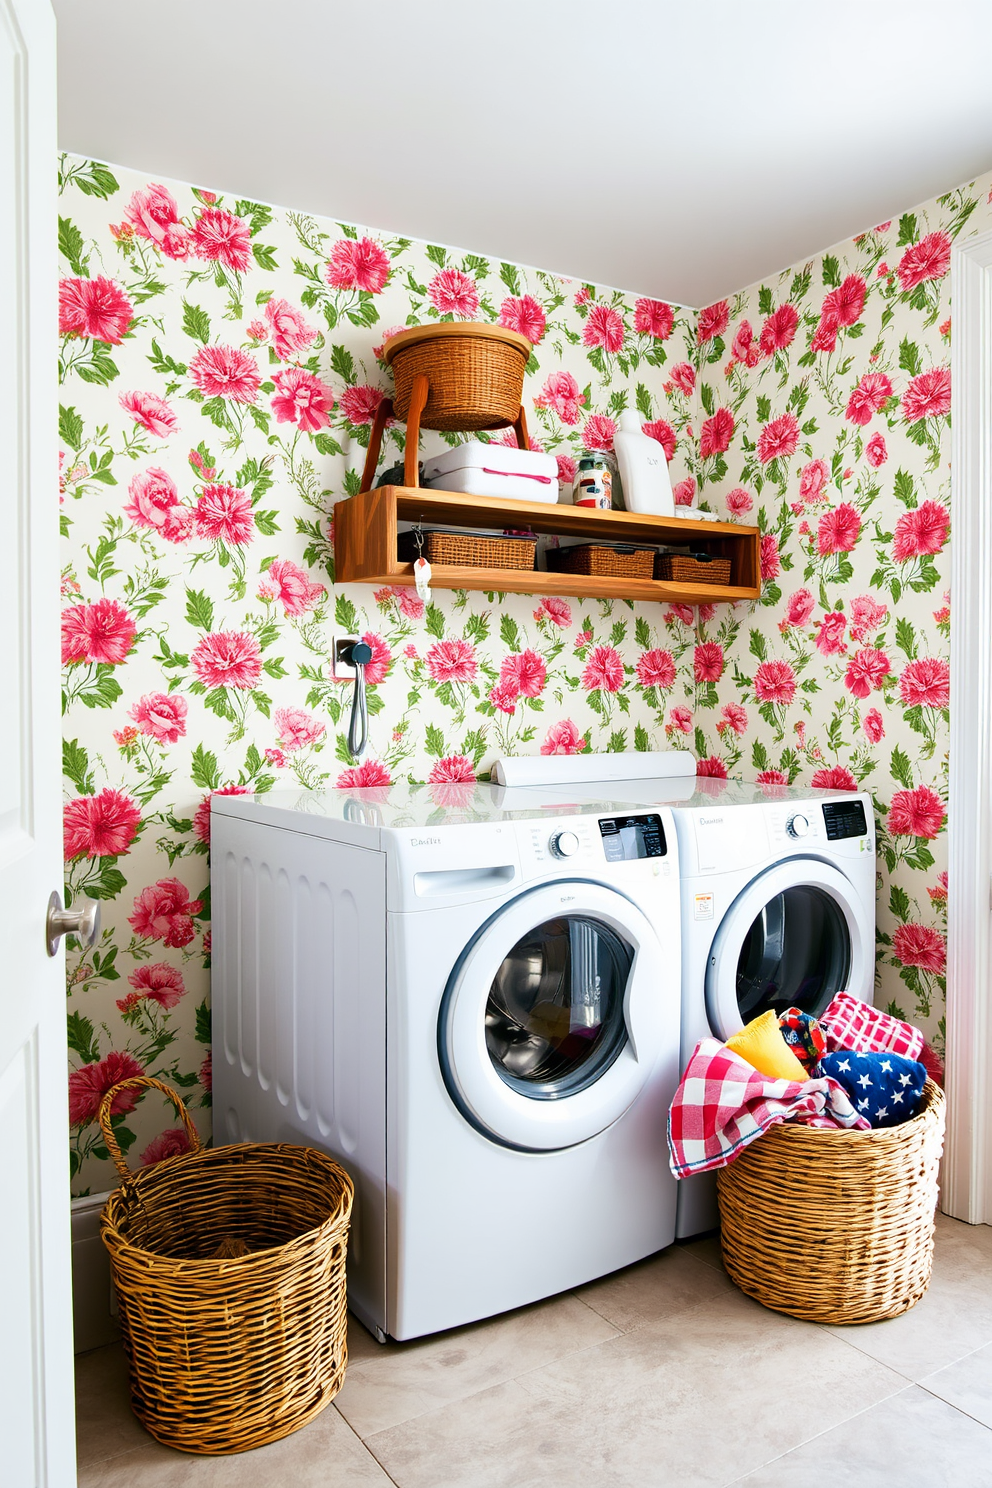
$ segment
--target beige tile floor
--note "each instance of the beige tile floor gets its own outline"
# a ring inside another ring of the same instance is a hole
[[[77,1385],[79,1488],[449,1488],[803,1488],[815,1482],[844,1488],[992,1488],[992,1230],[940,1218],[932,1288],[913,1311],[889,1322],[853,1328],[823,1328],[769,1312],[739,1293],[726,1276],[713,1238],[679,1246],[615,1275],[526,1309],[436,1337],[382,1348],[356,1322],[351,1325],[348,1378],[334,1405],[303,1430],[257,1452],[224,1458],[195,1458],[166,1449],[150,1439],[128,1410],[124,1361],[117,1345],[79,1356]]]

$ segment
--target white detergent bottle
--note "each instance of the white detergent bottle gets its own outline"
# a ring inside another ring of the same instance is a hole
[[[644,515],[675,517],[675,507],[667,461],[662,444],[642,432],[640,416],[634,411],[626,410],[620,414],[619,427],[614,439],[614,450],[618,463],[625,505],[628,512]]]

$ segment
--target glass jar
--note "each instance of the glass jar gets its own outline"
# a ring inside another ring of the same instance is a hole
[[[587,452],[580,458],[573,490],[573,505],[578,506],[610,511],[613,506],[613,471],[608,456],[600,452]]]

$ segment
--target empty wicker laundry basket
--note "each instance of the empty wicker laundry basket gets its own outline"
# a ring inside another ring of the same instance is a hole
[[[345,1248],[353,1197],[352,1181],[330,1158],[310,1148],[247,1143],[204,1149],[178,1095],[149,1076],[122,1081],[104,1096],[99,1115],[106,1144],[124,1181],[104,1207],[100,1232],[109,1252],[129,1370],[132,1409],[152,1436],[170,1447],[197,1454],[237,1453],[278,1439],[301,1427],[330,1403],[343,1381],[347,1359],[346,1334]],[[109,1121],[113,1095],[124,1087],[154,1087],[174,1101],[190,1138],[190,1150],[135,1173],[128,1171]]]
[[[802,1319],[822,1323],[865,1323],[896,1316],[910,1309],[925,1293],[930,1281],[944,1124],[944,1096],[928,1079],[920,1112],[902,1125],[869,1131],[823,1130],[786,1122],[769,1129],[717,1174],[723,1259],[729,1275],[743,1291],[768,1307]]]

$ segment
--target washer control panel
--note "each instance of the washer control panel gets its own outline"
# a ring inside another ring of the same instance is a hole
[[[653,815],[623,816],[599,819],[599,828],[603,843],[604,853],[607,863],[666,856],[667,846],[664,830],[660,816]]]
[[[810,819],[805,815],[797,813],[787,821],[786,828],[789,835],[796,840],[804,838],[810,833]]]
[[[835,801],[824,803],[822,810],[828,839],[836,840],[867,835],[868,829],[863,801],[857,798],[850,801]]]
[[[553,856],[559,859],[564,859],[572,857],[579,852],[581,844],[579,836],[573,831],[565,829],[552,833],[549,842],[549,848]]]

